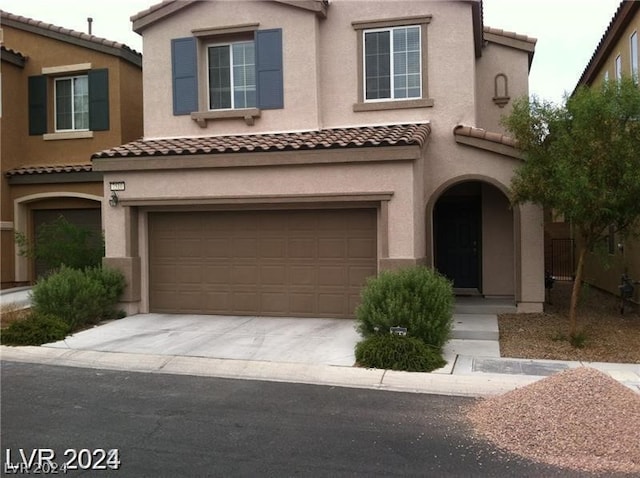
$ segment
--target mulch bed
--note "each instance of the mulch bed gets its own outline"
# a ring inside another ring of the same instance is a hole
[[[501,314],[498,318],[500,334],[500,349],[502,357],[541,359],[628,363],[640,364],[640,314],[637,307],[633,310],[626,310],[624,315],[619,314],[619,299],[609,294],[588,286],[583,287],[578,309],[578,327],[585,336],[584,348],[575,348],[568,341],[568,313],[572,282],[556,282],[551,294],[552,304],[546,304],[544,313],[536,314]]]

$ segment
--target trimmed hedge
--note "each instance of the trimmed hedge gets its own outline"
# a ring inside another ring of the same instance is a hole
[[[407,327],[407,336],[418,338],[431,347],[440,352],[450,335],[452,327],[453,294],[451,282],[435,271],[424,267],[417,266],[393,271],[383,271],[377,276],[369,279],[362,293],[361,302],[356,311],[357,329],[366,338],[381,332],[386,334],[392,326]]]
[[[438,351],[428,346],[418,338],[387,333],[383,334],[370,336],[356,345],[355,354],[358,365],[371,368],[398,370],[417,372],[429,372],[442,367],[447,363]]]
[[[62,340],[71,332],[71,328],[67,322],[53,315],[34,312],[24,319],[13,322],[7,327],[0,332],[0,343],[10,345],[40,345],[46,343]]]
[[[84,270],[74,269],[63,266],[55,273],[39,281],[32,290],[32,309],[39,314],[56,316],[64,320],[73,331],[80,327],[97,323],[102,320],[111,319],[118,317],[116,305],[125,287],[125,280],[123,275],[118,271],[100,268],[89,268]]]

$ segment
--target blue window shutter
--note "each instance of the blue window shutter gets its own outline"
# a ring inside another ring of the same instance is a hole
[[[38,135],[47,133],[47,77],[43,75],[38,76],[30,76],[28,79],[28,98],[29,128],[29,135]]]
[[[171,40],[172,75],[173,97],[173,115],[185,115],[198,110],[198,100],[196,38],[192,37]]]
[[[89,130],[96,131],[109,130],[109,88],[108,69],[98,69],[89,71],[88,75],[89,93]]]
[[[280,109],[284,107],[283,88],[283,64],[282,41],[282,29],[272,29],[268,30],[258,30],[255,37],[256,49],[257,104],[259,109]]]

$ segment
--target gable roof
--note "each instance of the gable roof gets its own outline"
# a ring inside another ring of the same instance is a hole
[[[118,57],[135,65],[141,67],[142,63],[142,55],[124,44],[51,24],[0,10],[0,17],[2,25],[33,33],[39,35]]]
[[[483,29],[484,40],[490,42],[517,49],[527,52],[529,57],[529,69],[531,66],[535,50],[537,39],[513,32],[486,26]]]
[[[149,26],[157,22],[162,20],[166,17],[183,9],[206,0],[163,0],[161,3],[155,4],[131,17],[133,31],[140,33]],[[328,4],[328,0],[273,0],[275,2],[310,11],[321,17],[326,17]]]
[[[93,154],[91,159],[188,155],[236,153],[254,153],[280,151],[319,150],[346,148],[357,148],[381,146],[398,146],[417,145],[422,148],[427,142],[431,129],[429,123],[415,124],[337,128],[303,132],[201,137],[165,138],[140,140]]]
[[[621,1],[621,2],[609,25],[576,85],[576,89],[582,85],[589,86],[592,84],[603,65],[607,60],[612,50],[626,28],[638,12],[640,6],[640,2],[636,1]]]

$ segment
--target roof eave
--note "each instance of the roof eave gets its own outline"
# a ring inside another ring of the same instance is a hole
[[[602,38],[599,43],[588,64],[577,83],[573,93],[580,85],[589,86],[594,82],[597,75],[617,42],[623,33],[626,27],[632,20],[634,16],[640,7],[640,2],[632,1],[622,1]]]

